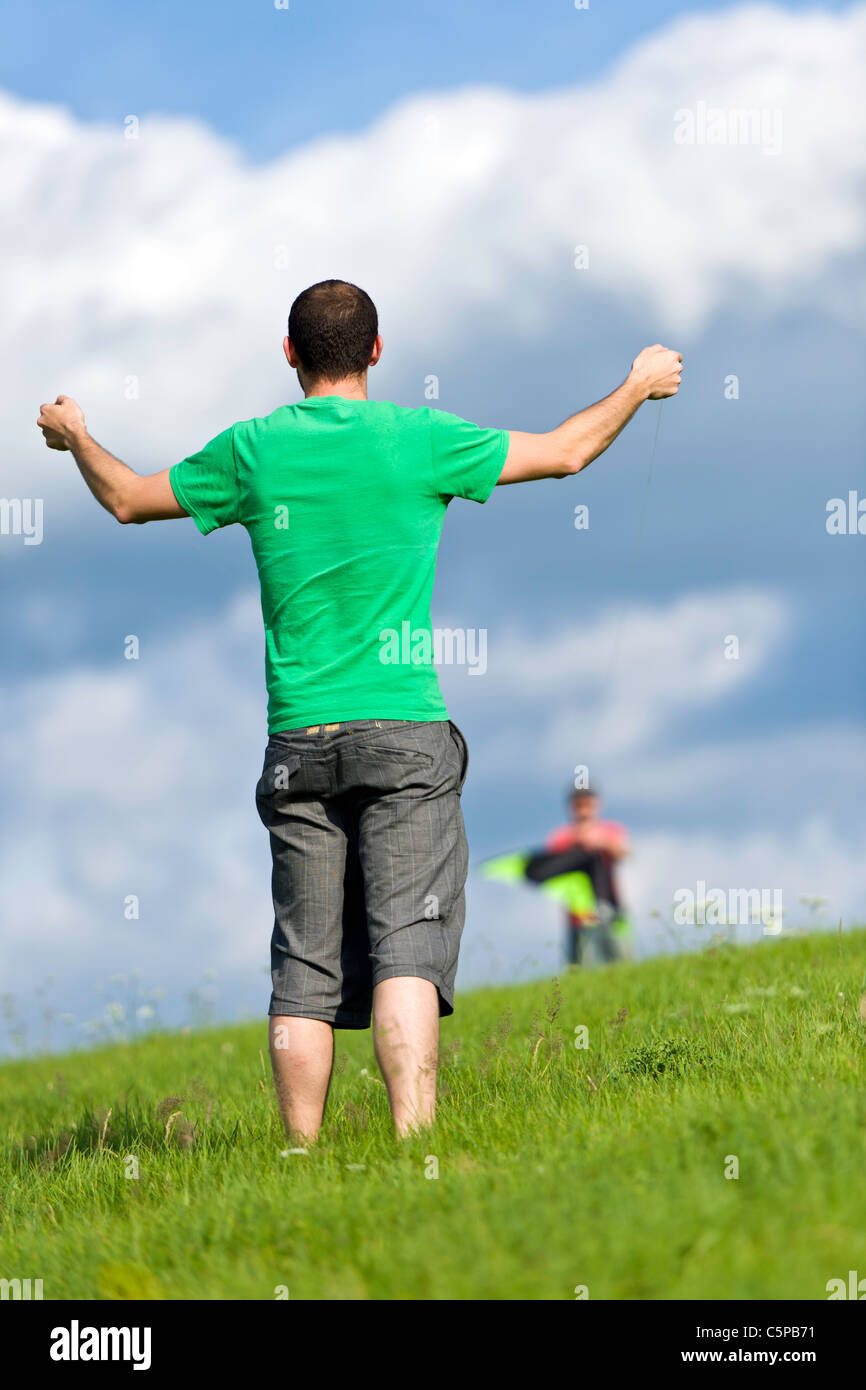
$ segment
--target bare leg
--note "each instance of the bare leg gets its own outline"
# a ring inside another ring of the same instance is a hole
[[[325,1021],[293,1016],[272,1016],[270,1020],[270,1052],[278,1101],[286,1130],[289,1135],[304,1142],[313,1142],[317,1139],[324,1112],[333,1064],[334,1050],[333,1026]]]
[[[438,993],[432,982],[416,977],[397,977],[384,980],[373,990],[373,1033],[375,1054],[386,1085],[397,1135],[402,1138],[423,1126],[431,1124],[435,1116],[439,1029]]]

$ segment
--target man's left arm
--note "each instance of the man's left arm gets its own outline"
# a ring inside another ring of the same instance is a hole
[[[189,513],[181,507],[174,494],[169,480],[170,468],[152,475],[141,476],[100,446],[88,433],[82,410],[71,397],[60,395],[53,404],[42,404],[37,424],[42,429],[46,444],[51,449],[71,452],[84,479],[96,500],[122,524],[187,517]]]

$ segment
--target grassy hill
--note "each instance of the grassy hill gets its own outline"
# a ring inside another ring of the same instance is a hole
[[[394,1140],[369,1034],[338,1033],[338,1061],[322,1141],[305,1154],[288,1153],[272,1094],[263,1024],[150,1038],[93,1052],[15,1062],[0,1067],[3,1133],[0,1137],[0,1277],[42,1278],[45,1299],[272,1299],[282,1285],[293,1299],[573,1299],[578,1285],[593,1299],[826,1298],[826,1281],[866,1267],[866,1027],[859,1010],[866,983],[866,930],[786,938],[568,975],[561,980],[463,995],[443,1029],[440,1115],[435,1132],[399,1147]]]

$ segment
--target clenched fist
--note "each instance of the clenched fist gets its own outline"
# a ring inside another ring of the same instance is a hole
[[[645,392],[648,400],[663,399],[677,394],[683,369],[681,353],[658,344],[643,349],[632,364],[631,377]]]
[[[60,394],[54,403],[43,403],[40,408],[40,415],[36,424],[42,429],[46,444],[50,448],[57,450],[69,450],[76,436],[84,432],[85,425],[83,412],[73,398]]]

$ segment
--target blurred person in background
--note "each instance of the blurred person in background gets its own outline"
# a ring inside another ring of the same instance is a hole
[[[596,901],[596,911],[569,911],[567,915],[566,938],[566,960],[569,965],[583,964],[588,934],[592,934],[596,952],[603,961],[617,961],[628,954],[629,923],[622,913],[617,883],[617,865],[630,851],[628,835],[622,823],[600,818],[601,801],[599,789],[595,786],[570,791],[568,797],[570,820],[548,836],[545,846],[546,852],[564,855],[571,851],[584,851],[581,864],[592,880]]]

